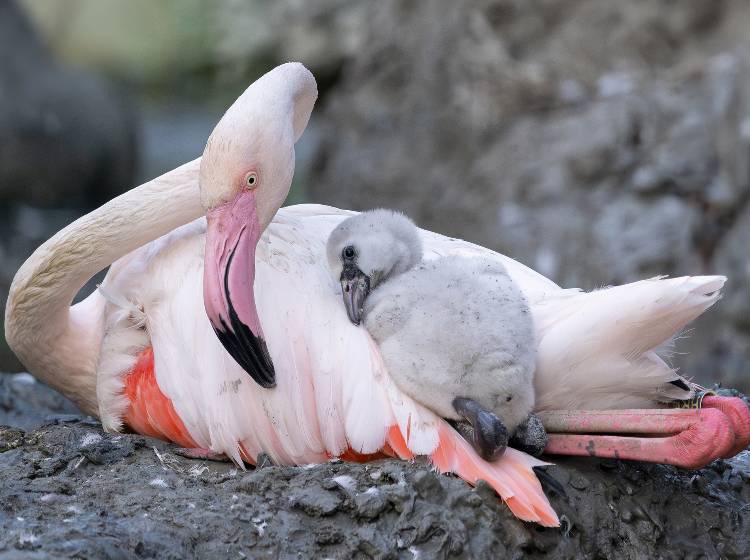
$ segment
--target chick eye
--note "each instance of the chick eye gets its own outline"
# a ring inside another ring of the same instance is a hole
[[[342,254],[344,258],[345,259],[350,260],[354,258],[356,254],[356,252],[353,246],[348,246],[343,249]]]
[[[248,189],[253,189],[257,187],[259,182],[259,178],[257,172],[250,172],[246,174],[244,181],[244,187]]]

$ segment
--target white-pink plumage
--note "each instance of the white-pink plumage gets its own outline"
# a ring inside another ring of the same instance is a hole
[[[404,395],[390,381],[377,350],[366,332],[350,324],[326,265],[325,244],[331,230],[351,212],[323,206],[303,205],[276,210],[286,195],[281,185],[260,202],[261,222],[276,214],[257,245],[255,295],[258,315],[276,371],[277,387],[269,391],[256,385],[218,341],[206,315],[202,296],[206,221],[198,218],[214,198],[226,199],[226,184],[203,190],[203,206],[198,177],[220,164],[200,158],[133,190],[69,226],[37,250],[16,275],[6,311],[6,334],[11,346],[34,375],[70,396],[87,412],[98,413],[106,429],[119,430],[128,405],[122,386],[141,349],[153,347],[155,379],[198,446],[241,460],[241,449],[253,457],[263,451],[280,463],[301,464],[323,461],[349,449],[365,454],[384,448],[391,427],[397,425],[411,454],[433,454],[436,464],[454,465],[458,448],[468,458],[459,441],[446,439],[449,429],[442,420]],[[611,407],[650,405],[663,398],[689,393],[667,383],[679,377],[651,351],[716,301],[723,277],[703,277],[646,281],[587,294],[563,289],[520,263],[481,247],[423,231],[426,258],[451,254],[499,259],[527,297],[536,322],[539,347],[537,398],[542,408]],[[479,473],[525,472],[530,478],[535,460],[513,452],[496,465],[472,466],[461,475],[475,480]],[[114,262],[101,288],[85,301],[68,309],[72,296],[91,275]],[[241,103],[232,108],[232,119],[215,141],[232,142],[231,135],[264,124],[258,116],[244,123]],[[497,480],[496,489],[507,483],[506,500],[522,497],[527,485],[514,483],[511,477]],[[274,85],[280,92],[291,73],[307,72],[301,65],[288,66],[274,75]],[[526,514],[529,519],[554,523],[554,514],[546,511]],[[292,111],[295,125],[308,119],[295,105],[274,109]],[[244,99],[244,103],[276,102],[258,94]],[[273,145],[263,147],[273,157]],[[532,511],[521,503],[518,511]]]

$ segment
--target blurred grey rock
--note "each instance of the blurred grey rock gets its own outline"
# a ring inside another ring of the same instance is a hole
[[[12,277],[25,258],[46,239],[79,216],[83,209],[93,208],[132,186],[135,169],[135,131],[132,112],[123,94],[114,87],[84,72],[65,67],[57,63],[42,43],[17,3],[12,0],[0,1],[0,264],[0,303],[3,308]],[[17,369],[20,365],[5,344],[0,323],[0,368]]]
[[[5,204],[15,200],[42,205],[95,205],[107,200],[131,186],[135,154],[133,117],[124,98],[116,89],[84,72],[61,66],[53,59],[16,3],[12,0],[0,3],[0,199]]]
[[[748,233],[739,229],[750,198],[750,49],[740,30],[750,24],[750,11],[742,2],[701,0],[639,2],[567,0],[487,0],[408,3],[386,0],[362,9],[358,52],[343,63],[339,81],[325,99],[320,125],[321,142],[310,179],[310,199],[349,208],[396,207],[412,215],[421,226],[481,243],[517,258],[565,286],[592,288],[657,275],[729,273],[726,299],[696,325],[696,336],[679,344],[675,363],[707,383],[713,379],[750,389],[750,381],[738,372],[750,369],[750,344],[744,311],[750,296],[746,275]]]
[[[19,427],[25,430],[33,429],[61,415],[81,415],[80,411],[64,396],[37,381],[29,373],[10,374],[0,373],[0,425]]]

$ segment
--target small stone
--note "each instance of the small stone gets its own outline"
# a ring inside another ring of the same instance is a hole
[[[443,489],[437,474],[431,471],[423,470],[414,474],[412,481],[414,487],[422,498],[426,498],[432,496],[443,496]]]
[[[315,542],[320,545],[326,546],[327,545],[334,545],[343,542],[345,538],[344,534],[334,527],[326,526],[317,529],[315,537]]]
[[[291,495],[290,500],[292,507],[299,509],[311,516],[317,517],[330,515],[337,511],[342,504],[342,499],[335,493],[319,488],[310,487],[297,491]]]
[[[388,502],[383,494],[377,488],[373,487],[362,493],[357,495],[354,500],[358,516],[368,519],[373,519],[382,513],[388,506]]]
[[[572,476],[569,482],[570,486],[578,490],[583,490],[589,487],[589,483],[587,479],[580,475],[577,474]]]

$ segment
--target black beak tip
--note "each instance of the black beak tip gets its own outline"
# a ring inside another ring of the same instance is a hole
[[[250,376],[259,385],[264,388],[271,388],[276,387],[275,370],[265,341],[260,335],[256,335],[250,328],[239,316],[233,304],[229,288],[229,274],[236,249],[236,245],[228,258],[223,280],[224,294],[227,305],[227,322],[223,316],[218,318],[219,324],[211,321],[213,329],[223,346],[232,357]]]
[[[277,384],[274,378],[271,382],[261,381],[257,379],[250,374],[256,382],[257,383],[263,388],[267,389],[271,389],[275,388]]]
[[[265,342],[261,337],[254,335],[246,325],[239,323],[244,328],[240,328],[240,334],[236,334],[224,324],[219,328],[214,327],[215,333],[224,347],[231,356],[257,384],[264,388],[269,389],[276,387],[275,370]]]

